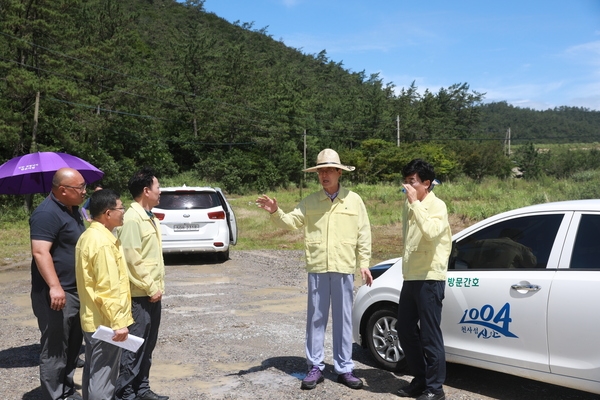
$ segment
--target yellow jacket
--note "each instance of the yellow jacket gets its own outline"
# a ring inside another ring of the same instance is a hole
[[[131,300],[127,267],[119,240],[99,222],[93,221],[90,226],[80,237],[76,246],[76,279],[78,292],[80,300],[80,315],[83,332],[94,332],[100,324],[115,330],[127,327],[134,322],[131,313]]]
[[[365,205],[359,195],[340,186],[338,195],[333,203],[323,190],[314,193],[308,196],[299,203],[294,210],[286,214],[280,208],[271,215],[271,220],[279,227],[292,230],[304,227],[306,264],[307,273],[315,273],[335,272],[353,275],[357,268],[368,268],[371,255],[371,232],[369,220]]]
[[[117,229],[117,234],[122,244],[129,272],[129,277],[131,284],[131,297],[150,297],[156,294],[159,290],[164,293],[164,277],[165,273],[160,226],[158,218],[150,218],[142,206],[134,201],[125,214],[123,226]]]
[[[434,192],[429,192],[422,202],[417,200],[411,204],[406,200],[404,205],[403,216],[403,225],[404,251],[402,263],[404,280],[446,280],[447,267],[451,249],[451,231],[448,220],[447,208],[444,202],[435,196]]]

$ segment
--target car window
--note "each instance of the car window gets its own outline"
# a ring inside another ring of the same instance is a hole
[[[182,209],[206,209],[220,206],[220,202],[215,192],[179,192],[162,192],[161,194],[159,208],[167,210]]]
[[[454,243],[449,263],[449,269],[503,269],[526,268],[546,268],[549,256],[558,230],[564,215],[559,213],[533,216],[521,217],[499,222],[478,231]]]
[[[583,214],[580,221],[574,245],[570,264],[570,268],[575,269],[600,269],[600,247],[598,243],[600,236],[600,215]]]

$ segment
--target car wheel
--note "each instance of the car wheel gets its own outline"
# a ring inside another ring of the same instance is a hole
[[[368,348],[375,360],[382,368],[392,371],[398,371],[406,368],[406,362],[404,353],[400,346],[397,332],[395,327],[397,319],[397,312],[395,308],[390,306],[386,306],[374,311],[367,322],[365,334]]]

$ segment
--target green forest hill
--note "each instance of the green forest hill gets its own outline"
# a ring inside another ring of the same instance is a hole
[[[344,163],[357,166],[357,172],[347,176],[355,184],[367,184],[397,182],[401,166],[414,157],[422,157],[433,163],[441,179],[449,180],[465,176],[478,182],[487,177],[504,178],[517,166],[528,179],[543,176],[562,177],[600,167],[597,145],[600,140],[600,112],[579,108],[564,107],[543,111],[517,108],[504,103],[485,103],[485,94],[470,90],[468,83],[456,83],[435,93],[425,90],[422,94],[414,84],[383,82],[379,75],[347,70],[342,63],[329,59],[325,49],[317,54],[305,54],[274,39],[265,29],[256,29],[252,23],[231,23],[203,9],[203,0],[180,3],[173,0],[0,0],[0,163],[18,155],[35,151],[60,151],[80,156],[106,172],[102,184],[122,190],[132,171],[143,165],[153,166],[161,177],[171,177],[182,174],[220,185],[230,193],[247,193],[302,185],[304,157],[312,164],[321,149],[328,147],[338,150]],[[580,147],[576,155],[567,147],[547,147],[559,143],[590,143]]]

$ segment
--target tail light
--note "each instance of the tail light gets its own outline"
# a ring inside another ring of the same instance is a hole
[[[162,221],[164,219],[165,215],[164,213],[154,213],[154,215],[158,220]]]
[[[208,215],[209,219],[214,220],[224,220],[225,218],[225,212],[223,211],[217,211],[215,212],[209,212]]]

